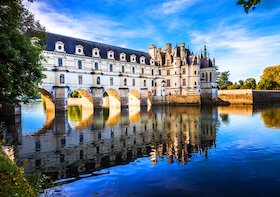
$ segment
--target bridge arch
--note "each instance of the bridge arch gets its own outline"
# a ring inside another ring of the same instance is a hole
[[[120,108],[121,106],[121,101],[120,94],[117,90],[110,88],[106,90],[103,95],[103,107],[108,108]]]
[[[129,99],[129,107],[136,107],[140,106],[140,99],[141,97],[140,92],[136,91],[138,90],[132,89],[129,91],[129,97],[128,95]]]
[[[91,93],[87,90],[85,89],[77,88],[72,90],[68,97],[68,106],[72,106],[79,105],[83,106],[84,108],[88,108],[93,109],[93,97]],[[76,93],[78,94],[75,94]]]
[[[153,95],[151,91],[148,91],[148,95],[147,102],[148,106],[152,106],[152,97]]]
[[[47,111],[51,111],[52,113],[55,109],[54,99],[52,94],[48,91],[42,88],[39,88],[38,86],[37,91],[41,94],[41,98],[44,106],[46,110]]]

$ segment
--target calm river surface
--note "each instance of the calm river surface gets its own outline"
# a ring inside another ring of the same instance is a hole
[[[128,109],[120,111],[113,109],[93,113],[91,109],[75,106],[69,107],[68,112],[63,114],[55,114],[51,111],[45,112],[43,104],[39,102],[24,106],[21,120],[15,121],[18,129],[18,140],[11,140],[8,135],[5,143],[13,145],[8,148],[18,166],[23,167],[28,175],[38,170],[51,177],[55,182],[57,187],[46,190],[47,195],[54,194],[61,196],[175,196],[276,196],[280,197],[280,108],[270,106],[262,107],[255,106],[227,107],[152,107],[149,111],[145,109]]]

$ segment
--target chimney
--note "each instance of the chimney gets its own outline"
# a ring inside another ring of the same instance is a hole
[[[172,44],[171,43],[167,43],[166,46],[166,52],[171,53],[172,48]]]
[[[153,45],[150,45],[149,50],[149,54],[154,60],[156,56],[156,49],[155,45],[151,44]]]

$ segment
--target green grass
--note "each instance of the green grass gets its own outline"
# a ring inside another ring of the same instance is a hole
[[[3,197],[15,196],[30,197],[36,196],[36,193],[28,183],[25,177],[24,172],[22,168],[19,168],[9,159],[0,146],[0,196]]]

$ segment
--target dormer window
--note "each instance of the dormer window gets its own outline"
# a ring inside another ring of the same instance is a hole
[[[151,65],[155,65],[155,63],[154,59],[150,59],[150,63]]]
[[[131,63],[132,62],[136,62],[136,55],[131,55],[130,58]]]
[[[141,64],[145,64],[145,57],[143,56],[140,57],[140,62]]]
[[[110,59],[114,59],[114,53],[111,49],[109,52],[108,50],[107,58]]]
[[[120,60],[122,61],[126,61],[126,54],[122,52],[120,55]]]
[[[100,52],[99,54],[100,50],[98,48],[94,48],[93,50],[92,48],[92,56],[95,57],[100,57]]]
[[[59,41],[55,43],[55,51],[62,52],[64,52],[64,43],[60,41]]]
[[[85,48],[81,45],[77,45],[75,49],[75,53],[79,55],[84,55],[84,51],[82,50]]]

